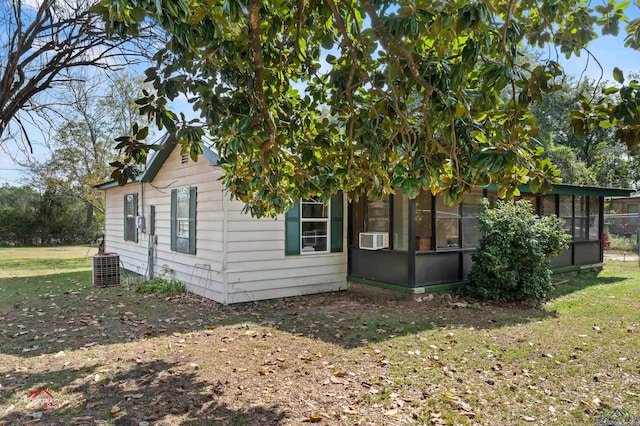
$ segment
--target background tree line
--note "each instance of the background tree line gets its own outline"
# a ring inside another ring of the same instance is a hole
[[[103,220],[101,215],[91,220],[91,226],[87,226],[86,208],[84,202],[76,197],[50,192],[41,193],[32,187],[27,186],[19,187],[5,185],[0,187],[0,245],[19,246],[27,246],[94,243],[102,234]]]

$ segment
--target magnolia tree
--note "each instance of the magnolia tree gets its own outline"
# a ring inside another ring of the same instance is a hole
[[[600,33],[618,35],[620,21],[626,21],[625,4],[605,3],[596,6],[577,0],[522,2],[512,0],[450,1],[301,0],[294,2],[251,0],[199,1],[104,0],[94,10],[103,16],[109,34],[135,34],[142,23],[153,22],[165,31],[170,41],[155,54],[155,65],[146,72],[155,89],[138,100],[142,114],[160,128],[175,134],[186,152],[197,158],[206,142],[220,154],[224,170],[224,185],[256,215],[271,215],[284,210],[295,200],[312,197],[326,198],[340,190],[356,197],[365,193],[374,197],[397,190],[413,198],[422,190],[447,193],[450,201],[459,200],[463,191],[478,185],[496,183],[504,197],[515,193],[519,184],[528,183],[535,192],[558,182],[556,167],[541,157],[536,120],[530,113],[531,104],[561,87],[556,80],[563,75],[557,56],[588,54],[584,47]],[[582,101],[568,118],[577,134],[596,127],[616,129],[616,136],[631,146],[637,143],[640,120],[637,113],[640,84],[626,81],[618,68],[613,75],[619,85]],[[113,177],[123,182],[135,175],[135,162],[143,161],[152,145],[144,143],[147,130],[143,124],[118,140],[125,159],[116,163]],[[552,53],[539,66],[524,61],[520,51],[533,46]],[[167,104],[180,96],[186,97],[195,110],[195,119],[168,109]],[[638,48],[640,22],[627,22],[627,47]]]

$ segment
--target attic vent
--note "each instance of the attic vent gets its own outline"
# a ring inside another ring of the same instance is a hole
[[[181,155],[181,164],[187,164],[189,159],[189,155],[188,153],[184,153],[182,154]]]

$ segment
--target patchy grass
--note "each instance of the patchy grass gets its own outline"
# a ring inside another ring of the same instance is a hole
[[[167,296],[176,296],[185,292],[185,287],[182,282],[175,280],[170,280],[163,278],[157,277],[152,279],[143,281],[134,285],[134,290],[136,293],[147,294],[157,294]]]
[[[377,424],[480,424],[484,425],[553,424],[572,425],[591,424],[610,408],[625,408],[640,416],[640,291],[640,274],[637,263],[608,263],[604,272],[565,277],[551,299],[540,306],[481,304],[476,308],[455,308],[442,297],[423,304],[411,301],[376,301],[342,293],[225,307],[191,295],[172,297],[139,294],[123,288],[91,288],[90,263],[77,273],[62,268],[34,277],[22,277],[18,271],[32,271],[17,262],[7,269],[4,250],[0,250],[0,369],[0,424],[13,425],[39,419],[41,424],[106,424],[209,425],[300,424],[305,421],[328,425]],[[27,396],[44,388],[52,394],[54,399]]]

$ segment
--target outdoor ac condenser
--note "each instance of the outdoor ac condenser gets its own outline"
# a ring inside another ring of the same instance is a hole
[[[359,234],[359,249],[376,250],[390,247],[389,246],[389,234],[382,232],[367,232]]]

